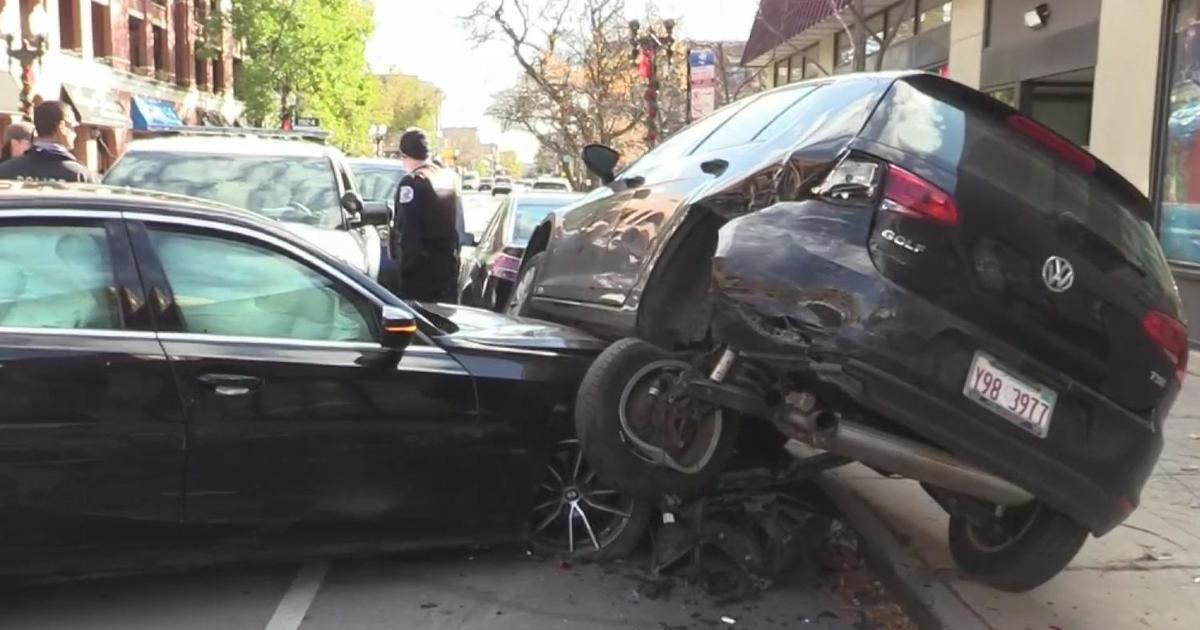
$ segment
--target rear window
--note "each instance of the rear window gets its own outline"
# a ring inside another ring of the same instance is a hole
[[[337,178],[331,162],[325,158],[225,155],[154,152],[128,152],[104,177],[104,184],[186,195],[247,209],[271,219],[330,228],[340,227],[344,221],[339,199]]]
[[[954,194],[966,217],[986,215],[1000,226],[1007,215],[1018,221],[1022,210],[1031,209],[1052,221],[1046,223],[1093,242],[1094,250],[1113,250],[1143,273],[1169,282],[1160,247],[1149,223],[1149,202],[1119,176],[1078,148],[1064,144],[1057,149],[1017,129],[1028,122],[1011,119],[1018,113],[986,96],[935,77],[921,76],[896,82],[864,131],[865,137],[903,153],[896,161]],[[1059,138],[1049,138],[1050,144],[1064,142]]]
[[[535,203],[522,203],[518,204],[515,213],[513,234],[511,241],[517,243],[526,243],[543,219],[563,205],[561,204]]]

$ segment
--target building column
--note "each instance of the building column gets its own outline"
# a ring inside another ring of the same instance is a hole
[[[1129,180],[1144,193],[1149,194],[1155,132],[1154,123],[1157,104],[1157,81],[1160,65],[1159,55],[1164,2],[1107,2],[1101,5],[1097,59],[1095,73],[1090,144],[1090,150]]]
[[[986,0],[954,0],[950,31],[949,72],[952,79],[976,89],[981,88],[981,75],[983,48],[986,25]]]
[[[827,74],[832,76],[836,64],[835,51],[835,40],[833,34],[819,41],[817,52],[818,62]]]

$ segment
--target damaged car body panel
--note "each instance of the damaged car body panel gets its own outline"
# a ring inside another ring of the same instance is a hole
[[[1186,372],[1188,341],[1179,298],[1151,224],[1150,201],[1111,168],[1051,130],[981,93],[933,74],[910,72],[839,77],[781,87],[682,131],[619,175],[592,170],[621,189],[601,211],[565,212],[561,224],[594,234],[589,244],[557,242],[557,225],[529,244],[529,285],[520,312],[576,324],[613,341],[585,376],[581,392],[594,390],[597,401],[630,389],[651,370],[660,377],[648,397],[666,389],[671,400],[688,399],[764,421],[793,442],[919,481],[950,514],[950,549],[962,568],[998,588],[1022,592],[1043,583],[1067,565],[1088,534],[1103,535],[1129,516],[1162,448],[1162,426]],[[626,421],[637,410],[620,402],[621,426],[607,427],[613,408],[576,409],[576,427],[583,437],[592,424],[626,433],[659,420]],[[638,468],[642,479],[659,475],[666,486],[696,491],[706,470],[685,481],[653,467],[679,467],[679,461],[659,462],[637,436],[627,447],[652,465]],[[681,376],[665,375],[666,351],[690,360],[692,369]],[[563,267],[590,285],[569,297]],[[604,457],[620,446],[594,440],[583,445]],[[704,437],[719,450],[731,438]],[[646,488],[632,473],[610,470]]]
[[[852,141],[891,80],[885,75],[849,81],[819,81],[776,92],[770,102],[735,103],[681,132],[624,171],[612,184],[598,188],[569,210],[547,219],[530,241],[525,260],[542,250],[547,254],[532,299],[537,311],[555,320],[575,323],[605,338],[618,338],[656,324],[644,322],[643,295],[668,294],[694,286],[694,279],[662,278],[663,260],[676,258],[681,247],[687,251],[695,225],[713,213],[723,220],[769,206],[781,197],[799,195],[801,187],[823,170]],[[670,308],[670,304],[654,304],[651,309]],[[698,255],[711,257],[711,246]],[[803,128],[798,141],[796,126],[799,122]],[[669,285],[661,292],[656,284]]]

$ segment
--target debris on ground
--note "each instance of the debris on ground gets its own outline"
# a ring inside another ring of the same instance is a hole
[[[851,529],[837,520],[831,540],[836,543],[829,545],[832,588],[845,602],[844,609],[850,619],[858,619],[852,626],[860,630],[918,630],[917,624],[910,619],[900,606],[889,598],[881,583],[869,569],[858,550],[857,538]]]
[[[732,625],[736,624],[736,620],[734,618],[726,616],[722,616],[721,619],[722,622],[728,625]]]

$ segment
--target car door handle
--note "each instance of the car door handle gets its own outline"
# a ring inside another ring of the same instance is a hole
[[[259,388],[262,384],[262,378],[244,375],[211,373],[202,375],[198,379],[201,383],[212,389],[218,396],[243,396]]]

